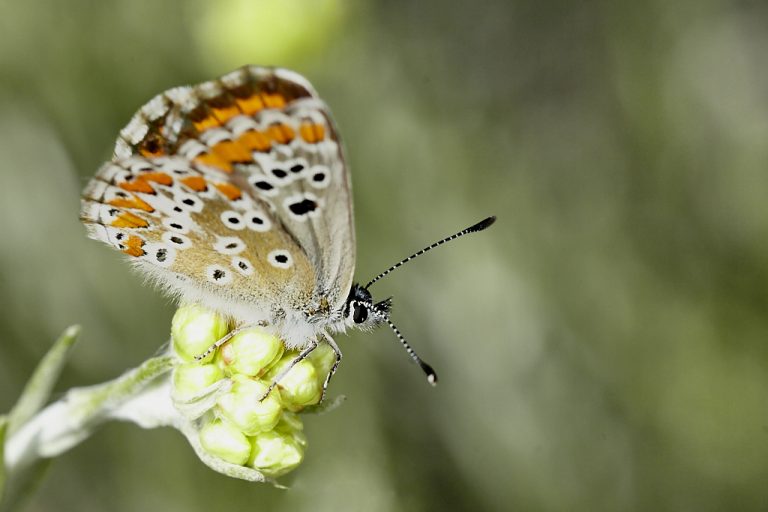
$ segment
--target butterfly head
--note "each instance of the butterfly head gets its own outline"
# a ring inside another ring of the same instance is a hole
[[[388,318],[391,307],[391,298],[378,302],[374,302],[371,294],[367,289],[356,283],[352,287],[349,293],[343,309],[343,316],[345,323],[348,327],[357,327],[366,330],[377,326]]]

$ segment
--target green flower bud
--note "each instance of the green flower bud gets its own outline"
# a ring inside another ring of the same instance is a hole
[[[303,432],[303,424],[298,414],[289,411],[285,411],[280,421],[274,429],[274,431],[284,435],[292,436],[297,443],[305,449],[307,445],[307,439]]]
[[[231,390],[219,397],[217,404],[221,416],[248,436],[273,429],[280,419],[282,411],[282,407],[278,393],[272,392],[262,402],[258,401],[268,389],[268,385],[251,379],[243,375],[236,375],[232,377],[233,385]]]
[[[194,360],[195,356],[202,354],[229,331],[228,322],[220,315],[197,305],[184,305],[177,310],[172,321],[172,332],[173,348],[178,355],[188,361]],[[204,361],[209,362],[212,355]]]
[[[267,476],[276,477],[284,474],[294,469],[302,462],[304,454],[304,447],[291,436],[275,431],[269,431],[257,435],[251,438],[252,448],[248,464],[252,468],[262,471]]]
[[[326,343],[322,343],[309,354],[308,358],[316,368],[317,374],[321,388],[324,383],[326,378],[336,361],[336,355],[331,346]]]
[[[253,328],[241,332],[236,335],[221,348],[221,360],[226,366],[227,372],[257,376],[281,357],[284,349],[283,343],[276,337],[259,328]]]
[[[225,376],[223,372],[217,365],[209,364],[185,363],[177,366],[174,371],[173,376],[173,395],[176,400],[187,401],[193,398],[198,394]]]
[[[315,367],[307,358],[298,363],[279,381],[278,386],[283,403],[288,410],[297,411],[308,405],[319,403],[322,393],[322,385],[319,381]],[[281,360],[274,366],[266,376],[266,380],[273,379],[299,355],[293,351],[285,354]]]
[[[243,465],[248,461],[251,454],[252,448],[248,438],[236,427],[231,425],[226,422],[218,420],[216,420],[204,425],[199,434],[200,443],[207,452],[224,460],[234,464]]]

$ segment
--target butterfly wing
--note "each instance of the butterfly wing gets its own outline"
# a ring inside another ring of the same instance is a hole
[[[158,95],[139,110],[117,140],[113,161],[105,164],[85,189],[81,217],[91,236],[122,251],[168,289],[191,300],[199,300],[244,319],[250,310],[288,309],[307,313],[325,306],[340,308],[350,287],[354,268],[354,234],[349,181],[338,134],[328,110],[304,78],[285,70],[247,66],[221,78],[192,87],[175,88]]]

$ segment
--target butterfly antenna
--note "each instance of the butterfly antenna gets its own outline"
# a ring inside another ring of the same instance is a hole
[[[413,361],[419,365],[426,375],[428,383],[434,386],[437,384],[438,379],[436,373],[430,365],[423,361],[409,344],[394,323],[384,314],[372,309],[374,315],[388,324],[391,329],[399,340]]]
[[[367,289],[373,284],[404,264],[445,243],[456,239],[468,234],[481,231],[492,225],[496,221],[496,216],[490,216],[479,222],[452,235],[438,241],[402,260],[389,268],[374,278],[363,287]],[[396,333],[397,331],[392,324],[390,325]]]

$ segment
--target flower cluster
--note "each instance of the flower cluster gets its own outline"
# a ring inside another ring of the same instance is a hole
[[[280,339],[260,328],[252,328],[238,332],[220,348],[198,362],[194,357],[206,352],[217,341],[229,333],[232,327],[222,316],[196,305],[187,305],[178,309],[172,322],[172,349],[182,361],[174,370],[172,382],[173,402],[184,415],[198,423],[200,446],[210,454],[230,463],[250,467],[269,477],[281,476],[301,464],[307,443],[299,413],[321,401],[323,384],[335,360],[334,350],[322,343],[305,359],[294,366],[265,398],[261,399],[277,375],[298,356],[298,352],[287,350]]]

